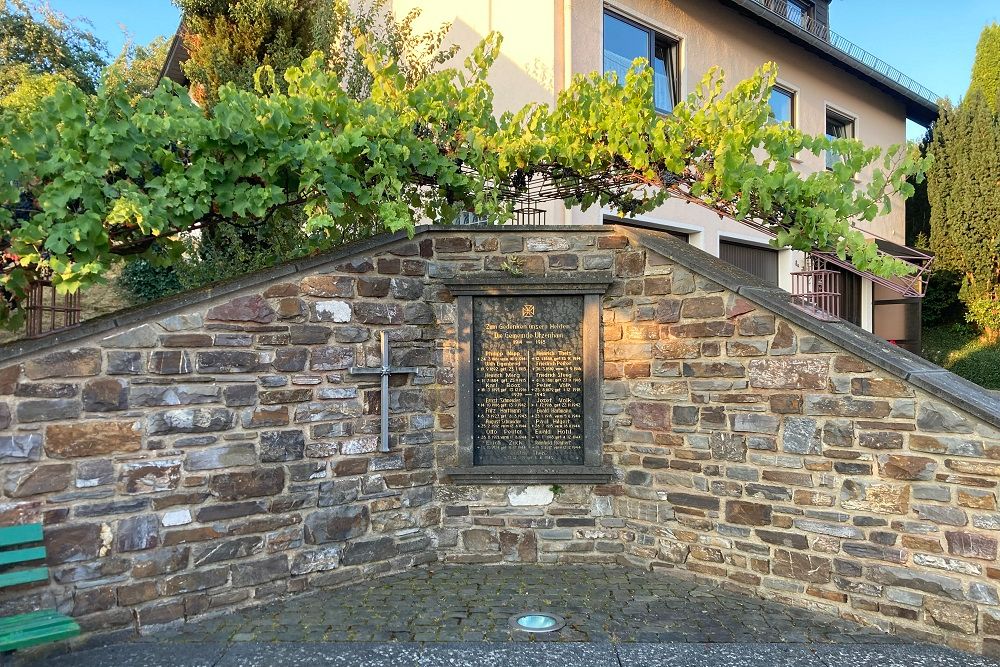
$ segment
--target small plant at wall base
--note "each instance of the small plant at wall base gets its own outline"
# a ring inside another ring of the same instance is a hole
[[[776,232],[778,245],[833,250],[862,269],[893,277],[910,271],[906,264],[881,254],[852,224],[859,219],[871,220],[890,207],[893,193],[912,194],[908,177],[922,173],[930,161],[913,148],[868,149],[855,140],[808,136],[788,126],[770,123],[769,95],[777,70],[770,64],[726,92],[722,73],[713,69],[671,116],[661,117],[653,107],[652,74],[641,59],[634,63],[622,85],[600,74],[577,76],[552,107],[532,104],[517,112],[494,115],[493,92],[486,80],[501,41],[494,33],[469,54],[462,69],[439,70],[412,84],[393,62],[359,38],[357,44],[372,78],[371,97],[359,100],[348,95],[320,52],[286,71],[280,87],[274,70],[258,69],[255,92],[222,85],[217,103],[207,113],[169,82],[135,104],[123,86],[105,86],[93,96],[65,83],[28,115],[0,113],[0,217],[5,263],[1,283],[6,297],[0,319],[7,327],[19,323],[25,289],[40,271],[51,271],[58,291],[69,292],[101,281],[113,262],[160,256],[179,263],[191,232],[207,233],[224,224],[246,229],[266,225],[293,210],[304,215],[293,256],[320,252],[366,232],[412,230],[418,220],[450,221],[465,210],[499,223],[513,216],[508,193],[539,172],[577,185],[566,205],[611,207],[629,215],[649,211],[674,195],[694,199],[728,216],[751,219]],[[801,151],[821,152],[833,149],[843,159],[833,169],[802,175],[791,159]],[[863,185],[854,181],[861,172],[871,175]],[[592,174],[609,175],[591,187]]]

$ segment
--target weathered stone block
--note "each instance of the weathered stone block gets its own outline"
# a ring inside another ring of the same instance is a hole
[[[344,401],[328,402],[315,402],[300,404],[295,407],[294,419],[295,423],[307,423],[338,420],[360,415],[360,406],[356,403],[349,403]]]
[[[82,393],[83,406],[85,410],[102,412],[122,410],[128,408],[128,386],[124,380],[109,378],[100,378],[89,381],[84,385]]]
[[[163,584],[164,594],[170,596],[200,591],[224,585],[228,582],[228,567],[220,567],[189,572],[166,578]]]
[[[69,485],[72,479],[72,464],[44,464],[26,468],[15,468],[7,471],[4,487],[7,496],[17,498],[49,493],[63,490]]]
[[[845,479],[842,485],[840,495],[841,507],[847,510],[854,510],[886,514],[906,514],[909,507],[909,501],[910,489],[909,485],[895,485],[864,480]]]
[[[713,459],[717,460],[737,462],[742,462],[746,460],[746,454],[747,450],[746,437],[740,434],[728,433],[720,431],[713,431],[710,436],[709,443]]]
[[[800,534],[757,528],[754,533],[763,541],[767,543],[797,549],[807,549],[809,545],[806,537]]]
[[[198,567],[213,563],[245,558],[264,550],[265,542],[262,536],[252,535],[229,540],[216,540],[206,545],[194,547],[192,551],[193,566]]]
[[[130,494],[151,493],[175,489],[179,485],[181,470],[181,462],[177,460],[162,460],[160,461],[144,461],[129,463],[122,466],[120,481],[123,492]]]
[[[358,302],[353,305],[354,315],[356,321],[364,324],[399,324],[403,323],[403,309],[400,304],[383,302]]]
[[[354,295],[354,278],[347,276],[340,276],[328,274],[308,276],[302,280],[300,284],[301,292],[306,295],[320,297],[350,297]]]
[[[190,408],[164,411],[151,414],[148,418],[148,434],[183,433],[199,433],[225,430],[233,426],[233,414],[231,410],[224,408]]]
[[[275,354],[273,365],[276,371],[285,372],[298,372],[304,370],[308,354],[307,348],[301,347],[296,348],[288,348],[278,349]]]
[[[257,497],[275,495],[281,492],[284,486],[284,470],[280,468],[264,468],[246,472],[234,472],[215,475],[210,479],[209,486],[210,492],[221,500],[240,500]]]
[[[42,435],[37,433],[23,433],[19,434],[0,436],[0,464],[32,462],[40,460],[42,449]]]
[[[274,320],[275,312],[263,297],[259,295],[238,297],[208,310],[206,317],[209,320],[240,322],[270,323]]]
[[[299,551],[293,558],[290,568],[291,574],[295,576],[334,569],[339,566],[342,553],[341,546],[330,546],[316,549]]]
[[[266,362],[261,353],[252,351],[238,350],[215,350],[198,352],[196,359],[198,371],[204,373],[253,373],[267,370]]]
[[[772,358],[770,359],[753,359],[748,362],[748,375],[751,386],[755,388],[778,389],[807,389],[820,390],[826,388],[829,380],[829,363],[826,359]]]
[[[913,504],[913,511],[921,518],[937,523],[955,526],[962,526],[967,525],[968,521],[967,515],[965,511],[959,508],[926,504]]]
[[[732,416],[732,427],[734,431],[741,432],[773,434],[777,434],[780,423],[780,419],[776,416],[759,413],[744,413],[740,412]]]
[[[721,317],[725,314],[725,305],[721,296],[710,296],[708,297],[691,297],[684,299],[681,309],[681,316],[685,318],[702,319]]]
[[[666,431],[670,429],[671,407],[668,402],[654,402],[632,401],[627,409],[632,418],[634,427],[639,429],[659,431]]]
[[[339,300],[328,300],[314,303],[315,321],[328,322],[346,323],[352,321],[352,308],[350,302]]]
[[[997,557],[997,540],[982,534],[956,531],[944,531],[948,546],[948,552],[954,555],[991,561],[995,561]]]
[[[115,546],[117,553],[139,551],[155,548],[159,543],[159,521],[156,515],[141,515],[124,519],[118,522],[115,537]]]
[[[685,507],[710,510],[720,510],[720,502],[719,498],[711,496],[676,492],[674,493],[667,493],[667,501],[672,504]]]
[[[961,582],[953,578],[917,571],[902,567],[876,565],[870,567],[868,577],[876,583],[922,591],[928,593],[957,600],[964,600]]]
[[[345,370],[354,365],[355,361],[355,353],[353,348],[348,346],[326,346],[312,349],[310,361],[310,369],[316,371]]]
[[[937,466],[936,461],[926,457],[889,454],[882,454],[877,457],[880,475],[887,478],[901,480],[932,480]]]
[[[763,314],[759,313],[740,318],[738,328],[740,335],[747,336],[760,336],[775,334],[775,316],[768,314]]]
[[[821,455],[822,447],[818,436],[817,425],[817,420],[808,418],[788,417],[785,420],[783,437],[781,441],[782,450],[787,453],[805,455]]]
[[[115,469],[111,460],[107,459],[93,459],[81,461],[77,464],[77,475],[75,484],[77,488],[87,488],[101,486],[113,483],[115,480]]]
[[[130,407],[144,407],[190,405],[217,402],[222,394],[222,390],[219,386],[202,384],[180,385],[174,384],[170,385],[138,385],[130,387],[128,395],[128,403]]]
[[[105,348],[149,348],[154,347],[158,344],[159,333],[156,327],[151,324],[143,324],[143,325],[115,334],[106,337],[101,340],[100,345]]]
[[[725,520],[730,523],[745,525],[757,526],[770,525],[772,518],[772,510],[770,505],[734,500],[726,501],[725,510]]]
[[[952,434],[973,433],[974,429],[968,419],[955,410],[939,402],[924,400],[920,402],[917,420],[917,426],[920,431],[927,432],[938,432]]]
[[[941,436],[931,436],[911,434],[908,441],[910,449],[930,453],[946,454],[956,456],[980,457],[984,456],[983,442],[969,438]]]
[[[731,321],[718,320],[714,321],[699,322],[670,326],[669,331],[670,335],[679,338],[729,337],[733,336],[735,330],[735,326]]]
[[[302,430],[289,430],[287,431],[270,431],[262,432],[260,438],[261,447],[260,454],[261,463],[293,461],[303,459],[305,444],[305,438]]]
[[[321,509],[308,515],[304,521],[305,541],[311,544],[322,544],[332,542],[340,542],[360,536],[366,533],[370,526],[370,519],[367,505],[346,505],[339,507],[331,507],[327,509]]]
[[[887,431],[879,431],[877,432],[864,432],[859,435],[859,445],[866,448],[883,450],[888,449],[902,449],[904,437],[902,433]]]
[[[81,413],[81,405],[79,401],[74,399],[35,399],[33,400],[23,400],[17,404],[16,413],[18,421],[22,423],[28,423],[69,419],[77,419]]]
[[[254,465],[257,461],[256,451],[252,443],[234,443],[223,446],[191,451],[187,453],[184,463],[184,468],[191,471],[196,471],[217,469],[248,465]]]
[[[68,350],[55,352],[27,360],[23,365],[25,375],[30,379],[34,380],[50,378],[83,377],[97,375],[101,370],[101,350],[97,348],[75,348]]]
[[[91,421],[47,426],[45,433],[45,451],[48,456],[56,458],[75,458],[136,451],[141,447],[142,435],[137,422],[129,421]]]
[[[775,575],[812,583],[827,583],[831,580],[832,568],[832,563],[830,559],[799,552],[777,549],[772,560],[772,571]]]
[[[924,602],[924,607],[933,623],[942,628],[967,634],[976,634],[978,613],[975,606],[970,604],[961,604],[929,598]]]
[[[78,392],[78,385],[74,383],[56,383],[41,382],[37,383],[20,383],[15,387],[14,395],[19,397],[42,398],[71,398],[76,396]]]
[[[331,331],[328,327],[321,325],[293,325],[289,326],[290,342],[293,345],[308,345],[325,344],[329,339]]]

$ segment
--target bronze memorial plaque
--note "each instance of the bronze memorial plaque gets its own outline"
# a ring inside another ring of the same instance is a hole
[[[473,451],[475,465],[582,465],[584,461],[584,387],[583,332],[584,299],[582,295],[550,296],[484,296],[475,298],[473,306],[473,402],[474,406]]]

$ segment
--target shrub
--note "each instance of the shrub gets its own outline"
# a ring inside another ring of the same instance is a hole
[[[135,303],[141,303],[161,298],[180,291],[182,286],[173,267],[158,266],[144,259],[140,259],[125,264],[117,279],[118,287]]]
[[[987,340],[996,340],[1000,331],[1000,301],[983,297],[970,300],[968,304],[967,320],[980,328]]]
[[[965,321],[965,308],[959,298],[962,282],[962,276],[957,272],[945,270],[934,271],[928,283],[923,301],[922,312],[922,321],[925,326],[932,326],[951,323],[961,322]]]

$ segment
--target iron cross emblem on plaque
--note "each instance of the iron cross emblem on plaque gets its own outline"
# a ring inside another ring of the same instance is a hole
[[[349,372],[354,375],[381,375],[381,426],[380,451],[385,452],[390,451],[389,427],[389,379],[391,374],[408,373],[415,373],[418,369],[414,367],[390,367],[390,347],[388,338],[385,331],[381,331],[380,334],[382,367],[351,367]]]

